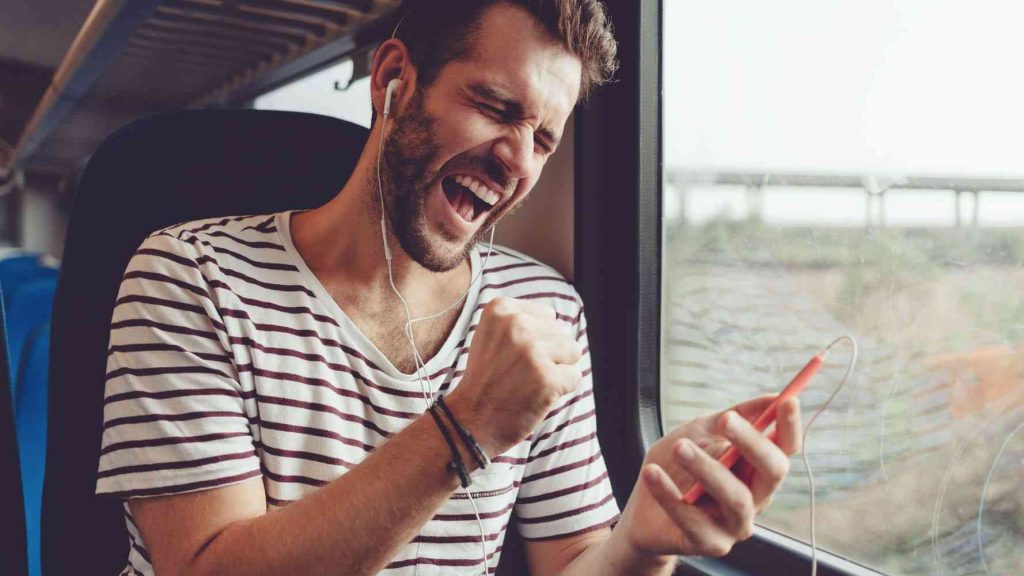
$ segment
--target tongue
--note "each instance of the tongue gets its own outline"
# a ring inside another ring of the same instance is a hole
[[[472,193],[464,187],[454,182],[447,179],[443,182],[443,187],[445,192],[445,196],[457,214],[468,222],[472,222],[477,215],[476,206]]]
[[[470,192],[461,191],[456,199],[458,203],[456,210],[462,218],[468,222],[471,222],[476,216],[475,206]]]

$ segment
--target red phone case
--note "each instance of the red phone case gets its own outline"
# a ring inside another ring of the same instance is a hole
[[[753,426],[762,433],[776,420],[779,405],[787,399],[799,395],[813,377],[820,369],[824,361],[823,355],[817,354],[796,375],[776,398],[763,410],[753,422]],[[735,446],[731,446],[717,460],[731,470],[742,456]],[[698,482],[684,496],[684,501],[690,504],[695,504],[704,493],[704,487]],[[768,436],[774,441],[776,432],[774,428]]]

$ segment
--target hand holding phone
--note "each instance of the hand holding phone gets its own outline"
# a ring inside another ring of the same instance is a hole
[[[824,354],[817,354],[804,366],[782,391],[757,417],[752,424],[758,431],[763,432],[776,421],[779,407],[782,402],[801,393],[813,377],[820,369],[824,361]],[[741,455],[736,446],[731,446],[717,459],[730,470],[739,462]],[[684,496],[684,501],[690,504],[695,504],[704,493],[704,487],[699,483],[693,486]],[[767,435],[774,441],[775,429]]]

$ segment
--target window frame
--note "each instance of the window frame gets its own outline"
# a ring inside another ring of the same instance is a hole
[[[620,67],[615,81],[597,90],[577,111],[575,141],[575,282],[586,307],[600,442],[617,502],[623,508],[636,480],[648,446],[662,436],[659,413],[661,254],[661,139],[660,0],[605,0],[618,43]]]
[[[662,208],[663,159],[662,0],[605,0],[618,42],[621,67],[614,82],[598,90],[577,112],[575,176],[575,258],[576,284],[586,306],[594,380],[599,439],[617,502],[624,507],[635,483],[648,447],[663,436],[660,402],[661,316],[663,227]],[[759,525],[751,539],[737,544],[729,555],[720,559],[681,557],[676,574],[731,576],[810,573],[811,561],[810,547]],[[866,576],[880,573],[841,557],[818,550],[818,568],[820,576]]]

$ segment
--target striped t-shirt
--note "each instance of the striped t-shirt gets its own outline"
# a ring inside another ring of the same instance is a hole
[[[399,372],[351,321],[315,277],[293,245],[289,231],[290,213],[214,219],[180,225],[151,234],[139,247],[125,272],[112,319],[106,381],[103,440],[96,492],[126,498],[185,493],[261,478],[269,507],[287,505],[340,476],[424,412],[424,400],[416,377]],[[530,541],[563,537],[611,525],[619,516],[597,440],[589,354],[579,364],[584,377],[577,390],[561,399],[530,437],[475,474],[471,489],[484,524],[489,572],[496,568],[510,515],[515,514],[522,537]],[[426,363],[431,388],[449,391],[459,384],[477,323],[487,302],[498,296],[535,300],[552,306],[586,349],[586,327],[581,301],[574,288],[553,270],[512,250],[495,247],[479,280],[472,287],[457,323],[438,353]],[[442,506],[414,540],[399,552],[383,575],[480,573],[479,527],[468,500],[460,489]],[[130,538],[126,574],[153,574],[149,553],[126,505],[125,512]],[[473,276],[484,263],[484,245],[471,252]]]

